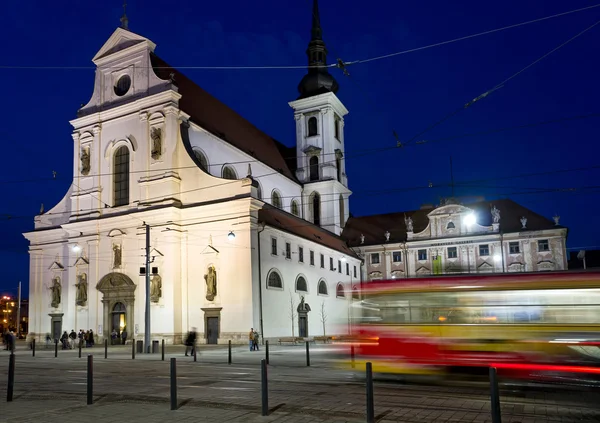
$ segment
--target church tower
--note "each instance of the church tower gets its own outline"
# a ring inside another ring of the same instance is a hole
[[[300,96],[289,104],[294,110],[296,124],[297,177],[304,185],[303,212],[306,219],[340,236],[347,219],[350,192],[345,169],[344,148],[344,117],[349,112],[336,95],[339,85],[333,76],[329,73],[327,65],[327,48],[323,40],[318,5],[318,0],[314,0],[313,7],[311,37],[306,53],[308,57],[308,71],[297,86]]]

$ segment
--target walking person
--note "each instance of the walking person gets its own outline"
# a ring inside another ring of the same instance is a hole
[[[255,333],[253,328],[251,328],[249,334],[249,350],[252,351],[254,350],[254,333]]]
[[[255,351],[259,351],[259,335],[256,330],[255,332],[254,330],[253,335],[253,348]]]
[[[189,350],[192,356],[196,353],[196,340],[197,336],[195,327],[194,326],[188,334],[185,344],[186,345],[185,356],[188,356],[188,352]]]

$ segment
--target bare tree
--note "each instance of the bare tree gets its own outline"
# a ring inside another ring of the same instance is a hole
[[[325,311],[325,303],[323,299],[320,310],[320,317],[323,327],[323,335],[325,338],[326,334],[326,322],[328,317]]]
[[[292,293],[291,291],[289,292],[290,298],[290,312],[289,316],[291,320],[292,336],[293,337],[295,337],[295,330],[294,326],[297,315],[297,311],[295,301]]]

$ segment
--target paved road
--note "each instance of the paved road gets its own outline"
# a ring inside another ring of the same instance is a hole
[[[306,367],[305,348],[297,346],[271,346],[269,373],[269,394],[270,416],[260,417],[260,359],[264,358],[263,352],[250,352],[244,347],[233,347],[233,365],[227,365],[227,348],[202,346],[195,363],[191,357],[183,357],[183,347],[167,347],[165,362],[161,361],[161,354],[137,354],[135,360],[131,360],[131,347],[110,347],[108,359],[104,359],[103,347],[84,350],[80,360],[77,351],[59,351],[56,359],[53,350],[37,349],[35,358],[22,344],[16,352],[16,377],[14,402],[1,404],[0,421],[39,422],[59,422],[80,415],[89,421],[112,422],[118,418],[132,422],[204,421],[211,422],[263,421],[268,422],[365,422],[365,388],[362,374],[335,368],[332,346],[311,346],[311,367]],[[382,380],[375,383],[375,413],[379,422],[491,422],[488,392],[486,385],[458,386],[442,386],[408,385]],[[600,407],[597,400],[598,392],[587,391],[546,389],[525,390],[504,386],[501,395],[503,422],[567,422],[600,421]],[[177,357],[179,411],[169,411],[169,361],[171,357]],[[94,354],[94,405],[86,406],[86,357],[89,352]],[[0,402],[6,398],[8,353],[0,350]]]

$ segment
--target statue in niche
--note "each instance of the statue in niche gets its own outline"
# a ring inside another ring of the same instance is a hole
[[[526,229],[527,222],[528,220],[525,216],[521,217],[520,221],[522,225],[522,229]]]
[[[301,300],[297,308],[297,312],[302,313],[306,313],[311,311],[311,306],[310,308],[309,304],[305,303],[305,299],[304,296],[301,296]]]
[[[89,147],[83,147],[81,151],[81,171],[82,175],[88,175],[90,171],[90,151]]]
[[[52,297],[51,306],[54,308],[58,308],[61,302],[61,292],[62,290],[61,285],[60,278],[61,277],[57,276],[52,279],[52,284],[50,288],[52,292]]]
[[[113,261],[113,268],[117,268],[121,267],[122,263],[122,259],[121,246],[118,244],[114,244],[113,247],[114,258]]]
[[[77,276],[76,291],[76,304],[80,306],[85,306],[87,302],[87,298],[88,286],[87,277],[86,273],[82,273]]]
[[[217,277],[216,270],[214,266],[210,266],[207,273],[204,277],[206,282],[206,299],[209,301],[213,301],[217,294]]]
[[[158,160],[161,156],[162,152],[162,132],[161,128],[152,128],[151,131],[152,148],[151,152],[151,156],[154,160]]]
[[[413,221],[411,217],[406,217],[405,215],[405,223],[407,232],[413,232]]]
[[[158,275],[153,275],[150,282],[150,293],[151,301],[155,303],[158,303],[162,295],[162,280],[160,276]]]
[[[491,210],[491,212],[493,219],[493,223],[495,224],[499,223],[500,219],[500,210],[493,206]]]

